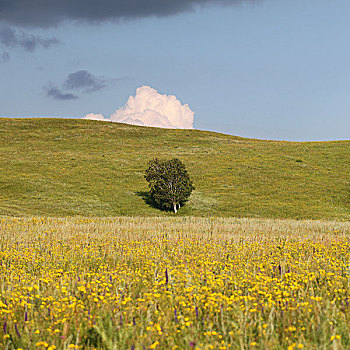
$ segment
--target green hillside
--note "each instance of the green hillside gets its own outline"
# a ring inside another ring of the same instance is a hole
[[[180,211],[178,215],[198,215],[264,217],[281,218],[350,219],[350,141],[314,142],[284,142],[256,140],[196,130],[168,130],[86,120],[52,119],[10,119],[0,118],[0,215],[47,215],[52,216],[75,215],[110,216],[121,215],[173,215],[151,207],[146,202],[147,184],[143,177],[148,160],[154,157],[178,157],[185,163],[196,188],[187,204]]]

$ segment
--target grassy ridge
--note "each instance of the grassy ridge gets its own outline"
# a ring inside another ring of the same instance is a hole
[[[149,206],[144,199],[148,188],[143,174],[149,159],[156,157],[178,157],[185,163],[194,182],[196,189],[185,207],[180,210],[179,215],[245,216],[251,217],[333,219],[350,219],[350,141],[314,142],[284,142],[255,140],[196,130],[168,130],[94,121],[58,119],[10,119],[0,118],[0,215],[86,215],[103,216],[126,215],[170,215]]]

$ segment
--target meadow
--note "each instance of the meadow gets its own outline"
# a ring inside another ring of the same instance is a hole
[[[0,295],[1,349],[258,349],[350,349],[350,308],[349,304],[350,258],[350,222],[342,221],[247,219],[241,218],[147,217],[93,218],[89,217],[1,217],[0,222]]]
[[[196,189],[186,204],[179,212],[179,216],[259,217],[305,219],[350,220],[350,141],[308,142],[291,142],[258,140],[199,130],[172,130],[75,119],[56,119],[0,118],[0,215],[13,216],[110,216],[169,216],[147,203],[148,185],[144,177],[147,164],[153,157],[166,158],[179,158],[186,166]]]

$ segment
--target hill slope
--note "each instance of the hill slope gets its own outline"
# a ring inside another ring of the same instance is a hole
[[[186,165],[196,188],[188,203],[180,210],[179,215],[245,216],[252,217],[350,219],[350,141],[318,142],[284,142],[255,140],[196,130],[168,130],[86,120],[52,119],[10,119],[0,118],[0,215],[90,215],[103,216],[126,215],[170,215],[148,205],[145,198],[148,187],[143,174],[149,160],[154,157],[179,157]]]

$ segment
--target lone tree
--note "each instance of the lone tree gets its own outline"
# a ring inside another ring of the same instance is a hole
[[[148,163],[148,169],[146,170],[145,179],[148,181],[150,189],[150,195],[152,199],[160,208],[165,209],[172,210],[176,213],[181,206],[189,197],[194,188],[184,164],[180,160],[176,158],[169,160],[155,158]]]

